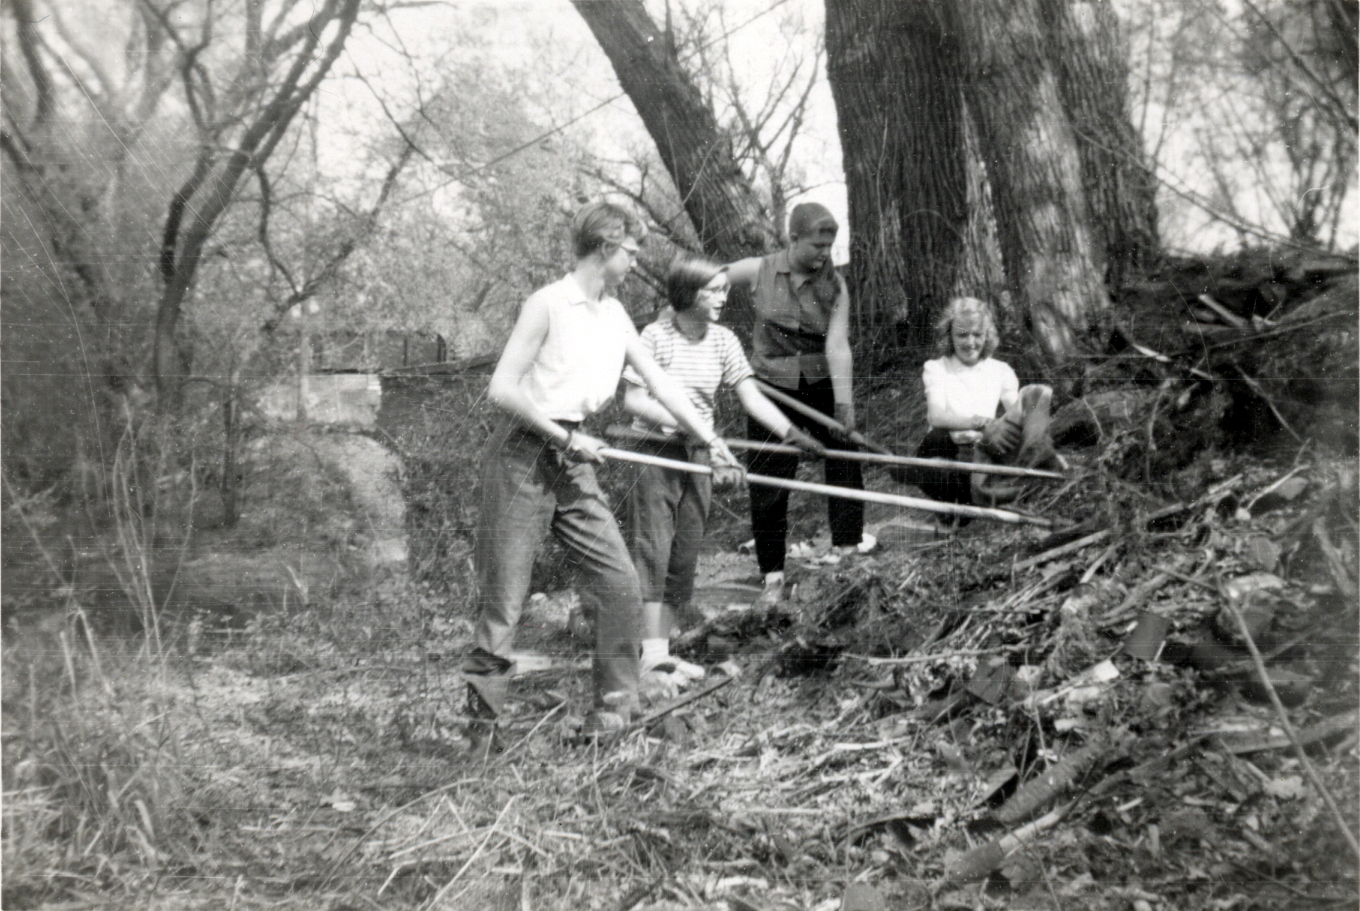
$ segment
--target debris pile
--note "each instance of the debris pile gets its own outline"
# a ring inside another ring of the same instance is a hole
[[[1077,491],[1102,488],[1097,452],[1067,490],[1050,493],[1045,505],[1099,518],[1044,536],[992,528],[877,556],[839,571],[810,574],[755,672],[789,676],[818,674],[857,693],[834,720],[844,753],[843,776],[893,780],[885,754],[912,765],[931,755],[940,769],[915,781],[940,783],[933,797],[846,822],[850,845],[877,846],[888,879],[905,876],[938,893],[975,880],[1020,891],[1085,877],[1192,883],[1178,896],[1128,893],[1124,898],[1172,907],[1202,906],[1247,875],[1276,885],[1280,907],[1300,891],[1319,901],[1342,897],[1318,886],[1353,868],[1357,714],[1356,485],[1353,463],[1309,463],[1278,472],[1260,463],[1213,464],[1217,479],[1198,498],[1168,505],[1129,495],[1090,511]],[[710,626],[704,634],[738,640],[750,632]],[[1338,850],[1318,855],[1316,845],[1329,843]]]

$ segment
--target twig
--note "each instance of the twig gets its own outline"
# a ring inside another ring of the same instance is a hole
[[[843,657],[862,660],[873,666],[895,666],[943,660],[959,657],[971,657],[1019,651],[1027,647],[1023,645],[1013,645],[979,649],[967,649],[933,654],[886,658],[844,652]]]
[[[1066,814],[1078,802],[1074,799],[1043,816],[1003,836],[967,852],[949,865],[945,883],[965,882],[984,878],[1003,863],[1007,855],[1036,836],[1058,824]]]
[[[1306,328],[1333,319],[1349,317],[1345,310],[1321,314],[1317,317],[1258,333],[1240,336],[1215,342],[1202,347],[1204,352],[1247,342],[1258,342],[1272,337]]]
[[[1298,743],[1306,745],[1330,738],[1342,732],[1349,731],[1354,736],[1355,728],[1360,719],[1360,713],[1353,710],[1316,723],[1298,733]],[[1218,735],[1221,745],[1228,752],[1235,755],[1272,751],[1290,746],[1292,741],[1286,736],[1275,735],[1268,732],[1264,735],[1245,740],[1240,737],[1229,737],[1222,734]]]
[[[506,748],[487,765],[494,765],[503,761],[524,744],[551,718],[565,707],[566,703],[560,703],[551,709],[540,718],[528,732],[513,744]]]
[[[1293,745],[1296,753],[1311,782],[1329,809],[1337,826],[1347,841],[1356,858],[1360,861],[1360,843],[1346,822],[1332,794],[1323,781],[1309,758],[1299,737],[1288,717],[1287,712],[1270,678],[1262,656],[1240,611],[1231,598],[1225,598],[1225,606],[1232,615],[1249,650],[1258,675],[1278,716],[1283,729]]]
[[[1112,732],[1102,731],[1087,744],[1071,753],[1038,776],[1022,784],[1005,804],[996,811],[995,818],[1005,824],[1017,823],[1057,798],[1094,765],[1107,763],[1123,752],[1132,736],[1127,730],[1120,729]]]
[[[1049,561],[1103,541],[1111,534],[1110,529],[1104,529],[1040,554],[1021,560],[1014,564],[1013,569],[1017,571],[1040,565]]]
[[[649,726],[667,715],[683,707],[708,696],[733,682],[735,678],[728,676],[718,680],[704,688],[693,692],[667,705],[652,711],[637,721],[634,726],[639,727]]]
[[[427,911],[437,906],[443,898],[464,873],[480,856],[493,835],[499,831],[499,825],[515,801],[517,796],[513,794],[509,799],[477,848],[464,864],[424,907]]]
[[[1237,364],[1233,364],[1234,368],[1248,386],[1267,406],[1283,428],[1300,444],[1304,442],[1303,438],[1295,431],[1257,381],[1247,374],[1245,370]]]
[[[1306,466],[1296,464],[1291,470],[1257,492],[1243,503],[1243,508],[1250,511],[1259,500],[1278,489],[1291,478],[1304,470]]]
[[[1185,367],[1176,363],[1173,359],[1166,355],[1149,348],[1136,341],[1128,329],[1120,325],[1116,325],[1115,329],[1119,333],[1132,349],[1142,356],[1163,364],[1171,366],[1179,366],[1191,374],[1203,379],[1214,380],[1218,378],[1196,367]]]
[[[1146,525],[1185,511],[1190,511],[1216,501],[1224,496],[1245,477],[1241,472],[1222,482],[1201,496],[1192,501],[1173,504],[1157,510],[1147,516],[1145,521]]]
[[[1172,574],[1165,570],[1160,569],[1151,576],[1134,587],[1116,608],[1101,617],[1100,626],[1108,628],[1125,621],[1137,607],[1148,599],[1159,589],[1172,579]]]
[[[1079,580],[1079,584],[1087,584],[1094,578],[1100,568],[1111,558],[1115,555],[1122,542],[1114,542],[1109,545],[1086,569]]]
[[[1227,325],[1238,330],[1247,329],[1250,325],[1247,321],[1218,302],[1207,294],[1199,294],[1198,300],[1224,320]]]
[[[1324,516],[1319,516],[1313,521],[1312,529],[1334,581],[1342,595],[1352,602],[1357,598],[1357,584],[1348,571],[1341,549],[1334,545],[1327,530]]]

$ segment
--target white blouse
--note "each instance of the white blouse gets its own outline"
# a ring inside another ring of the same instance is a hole
[[[999,404],[1008,407],[1019,401],[1019,378],[1008,364],[988,357],[971,366],[966,366],[953,355],[945,357],[927,361],[922,369],[927,405],[927,419],[932,428],[943,427],[951,430],[951,436],[957,444],[975,442],[982,437],[978,431],[958,428],[979,416],[989,420],[996,416]]]

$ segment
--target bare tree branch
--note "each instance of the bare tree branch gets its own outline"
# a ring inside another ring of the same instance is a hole
[[[1244,6],[1264,24],[1278,42],[1289,58],[1312,86],[1328,103],[1332,109],[1333,115],[1341,118],[1351,131],[1356,131],[1358,126],[1356,115],[1336,93],[1332,83],[1320,77],[1280,31],[1273,20],[1250,0],[1242,0]]]
[[[35,27],[36,19],[31,0],[13,0],[10,8],[16,22],[16,31],[21,53],[27,65],[29,74],[34,84],[36,98],[33,117],[35,123],[42,124],[48,121],[55,109],[55,97],[53,81],[39,50],[41,39]]]

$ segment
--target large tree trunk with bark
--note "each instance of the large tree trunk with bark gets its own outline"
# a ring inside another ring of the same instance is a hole
[[[990,180],[1001,250],[1014,307],[1025,317],[1058,383],[1075,356],[1091,347],[1110,305],[1102,280],[1082,183],[1082,171],[1074,133],[1062,104],[1056,72],[1047,56],[1038,0],[970,0],[958,6],[962,18],[966,93]]]
[[[1060,96],[1074,129],[1093,235],[1094,252],[1102,257],[1107,288],[1119,289],[1127,277],[1144,273],[1158,258],[1160,249],[1155,202],[1156,186],[1127,108],[1128,50],[1117,14],[1109,0],[1040,0],[1040,11],[1048,36],[1048,56],[1056,65]]]
[[[967,224],[965,230],[965,249],[959,273],[954,285],[954,296],[977,296],[994,304],[1005,332],[1017,316],[1009,306],[1010,297],[1001,255],[988,172],[983,160],[975,127],[965,105],[964,148],[967,176]]]
[[[964,146],[959,37],[953,4],[918,0],[826,0],[828,75],[837,109],[847,187],[852,242],[849,283],[861,322],[860,338],[895,324],[903,331],[899,342],[913,348],[929,346],[931,320],[953,291],[965,245],[967,183]]]
[[[611,62],[620,83],[640,115],[676,188],[706,254],[724,262],[772,251],[779,246],[779,234],[769,215],[735,160],[730,140],[719,127],[714,114],[691,79],[678,64],[668,42],[638,0],[572,0]]]

